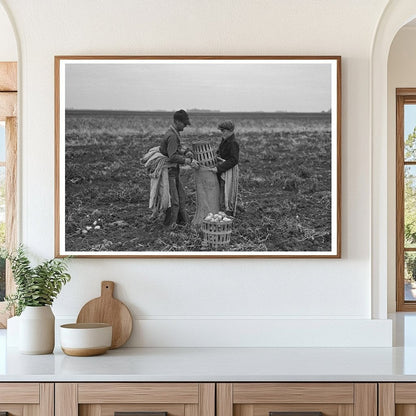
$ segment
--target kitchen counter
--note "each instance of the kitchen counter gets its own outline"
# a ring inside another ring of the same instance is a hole
[[[58,343],[53,354],[45,355],[24,355],[19,353],[15,347],[6,346],[6,330],[0,330],[0,381],[69,382],[166,382],[170,381],[187,382],[255,382],[328,381],[375,382],[416,381],[416,327],[416,314],[396,314],[392,316],[394,332],[395,347],[389,348],[120,348],[95,357],[72,357],[64,355]]]
[[[88,381],[160,382],[171,381],[198,381],[202,382],[243,381],[416,381],[416,348],[394,348],[122,348],[109,351],[103,355],[92,357],[68,357],[58,349],[51,355],[22,355],[14,349],[3,349],[0,359],[0,381],[37,381],[41,382]]]

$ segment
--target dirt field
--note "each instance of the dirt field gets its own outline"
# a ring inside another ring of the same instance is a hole
[[[236,137],[240,145],[240,186],[239,211],[234,226],[231,243],[227,251],[329,251],[331,247],[331,157],[330,114],[257,113],[248,115],[239,114],[191,113],[192,126],[184,130],[182,142],[190,147],[193,140],[209,137],[217,148],[221,137],[216,127],[219,121],[232,117],[236,125]],[[66,112],[66,196],[66,251],[202,251],[200,230],[187,226],[174,233],[167,232],[160,222],[151,222],[148,208],[149,182],[145,169],[140,165],[140,159],[149,148],[159,144],[160,139],[170,124],[170,114],[162,113]],[[181,173],[188,197],[187,206],[191,217],[195,211],[195,190],[192,170],[186,170]]]

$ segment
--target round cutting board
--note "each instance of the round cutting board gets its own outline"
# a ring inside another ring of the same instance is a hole
[[[132,330],[132,317],[127,307],[120,301],[113,297],[113,293],[115,284],[111,281],[103,281],[101,284],[101,296],[90,301],[83,306],[78,315],[77,319],[77,323],[107,323],[112,325],[112,338],[111,349],[117,348],[121,346],[127,341],[131,334]]]

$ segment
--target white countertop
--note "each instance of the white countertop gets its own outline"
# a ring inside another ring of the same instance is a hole
[[[0,381],[79,382],[97,381],[156,382],[187,382],[286,381],[416,381],[416,348],[397,348],[123,348],[109,351],[103,355],[92,357],[69,357],[56,348],[54,355],[22,355],[14,349],[6,349],[0,359]]]
[[[416,381],[416,335],[416,314],[395,314],[394,321],[395,347],[389,348],[122,348],[111,350],[100,356],[90,357],[73,357],[65,355],[57,344],[53,355],[24,355],[19,353],[15,347],[6,346],[6,330],[0,330],[0,382],[26,381],[47,382],[204,382],[291,382],[338,381],[375,382]]]

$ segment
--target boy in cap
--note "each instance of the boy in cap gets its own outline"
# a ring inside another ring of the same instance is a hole
[[[239,170],[238,166],[239,158],[239,145],[235,138],[234,131],[235,127],[233,122],[230,120],[225,120],[218,125],[218,129],[221,131],[222,139],[217,152],[217,166],[212,170],[217,173],[220,185],[220,209],[225,211],[227,215],[235,216],[237,204],[238,182]]]
[[[173,229],[179,224],[183,225],[189,222],[189,218],[185,206],[185,193],[180,178],[180,165],[188,165],[195,169],[198,168],[198,163],[193,159],[193,155],[191,151],[182,147],[180,139],[180,132],[190,124],[189,116],[185,110],[179,110],[174,113],[173,118],[173,123],[165,134],[160,145],[160,152],[164,155],[168,157],[168,162],[173,163],[174,166],[168,168],[169,188],[171,203],[171,207],[167,209],[165,219],[163,224]]]

